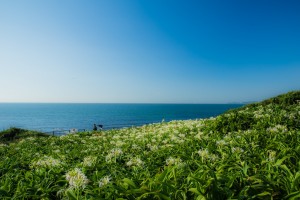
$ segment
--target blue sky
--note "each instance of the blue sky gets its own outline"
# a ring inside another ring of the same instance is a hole
[[[75,1],[65,0],[32,1],[0,0],[0,102],[88,102],[111,103],[223,103],[259,100],[300,88],[300,2],[296,0],[276,1],[257,0],[199,1],[153,0],[149,1],[131,0],[103,0]]]

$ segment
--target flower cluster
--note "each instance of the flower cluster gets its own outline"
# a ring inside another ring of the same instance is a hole
[[[166,159],[166,165],[170,166],[173,165],[178,165],[182,163],[182,160],[179,158],[168,157],[170,158]]]
[[[129,167],[134,167],[132,166],[140,167],[145,163],[139,158],[135,157],[136,158],[132,158],[125,164]]]
[[[99,184],[99,186],[100,188],[105,186],[106,185],[110,183],[111,177],[109,176],[104,176],[104,177],[100,179]]]
[[[151,151],[155,151],[159,149],[157,145],[146,144],[148,145],[147,146],[150,150]]]
[[[79,168],[76,168],[66,173],[66,180],[69,182],[70,188],[75,189],[85,188],[89,181],[85,175]]]
[[[31,167],[34,168],[50,168],[59,167],[63,164],[62,163],[60,160],[52,158],[53,157],[48,156],[44,156],[44,157],[36,161],[32,162]]]
[[[0,143],[0,147],[7,147],[8,145]]]
[[[121,149],[117,148],[116,149],[112,149],[109,154],[105,157],[107,163],[115,162],[116,158],[120,156],[122,153],[123,155],[123,151]]]
[[[267,160],[271,162],[274,162],[276,157],[276,152],[274,151],[268,151],[268,159]]]
[[[287,127],[282,125],[278,125],[280,124],[277,125],[273,127],[268,128],[267,131],[269,131],[270,133],[274,133],[283,132],[281,133],[287,132]]]
[[[227,143],[225,140],[220,140],[216,142],[216,145],[220,147],[222,147],[228,144]]]
[[[92,156],[87,156],[86,158],[85,156],[83,163],[82,162],[83,166],[88,167],[94,166],[96,164],[97,158],[98,157]]]
[[[209,157],[209,153],[207,149],[201,149],[197,152],[202,159],[207,159]]]
[[[238,147],[232,147],[231,151],[232,149],[232,153],[243,153],[244,151],[242,148]]]

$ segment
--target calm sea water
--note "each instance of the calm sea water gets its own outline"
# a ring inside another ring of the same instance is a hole
[[[10,127],[16,127],[47,132],[55,130],[67,130],[72,128],[92,130],[94,124],[102,124],[105,129],[117,128],[144,125],[145,124],[161,122],[163,120],[167,121],[176,120],[207,118],[212,116],[216,116],[230,109],[241,107],[243,104],[48,104],[44,103],[34,104],[28,103],[24,104],[18,103],[0,103],[0,130],[6,129]]]

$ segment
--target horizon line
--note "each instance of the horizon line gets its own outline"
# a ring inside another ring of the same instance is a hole
[[[198,102],[0,102],[0,104],[248,104],[257,102],[259,101],[242,101],[240,102],[226,102],[222,103],[210,102],[211,103],[205,102],[202,103]]]

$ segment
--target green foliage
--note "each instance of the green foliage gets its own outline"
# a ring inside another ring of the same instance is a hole
[[[17,140],[26,138],[27,137],[34,137],[32,136],[41,137],[47,137],[48,135],[46,134],[34,131],[25,130],[23,129],[12,127],[12,128],[5,130],[1,132],[0,133],[0,142],[4,143],[13,142]]]
[[[183,200],[198,199],[299,199],[300,193],[300,92],[293,92],[261,102],[245,106],[239,109],[229,111],[215,118],[194,120],[176,121],[165,123],[146,125],[141,127],[97,132],[88,132],[57,137],[50,136],[40,137],[38,133],[19,129],[10,129],[1,133],[0,152],[0,199],[133,199],[160,199],[164,200],[175,199]],[[2,135],[15,133],[13,137],[8,139]]]

